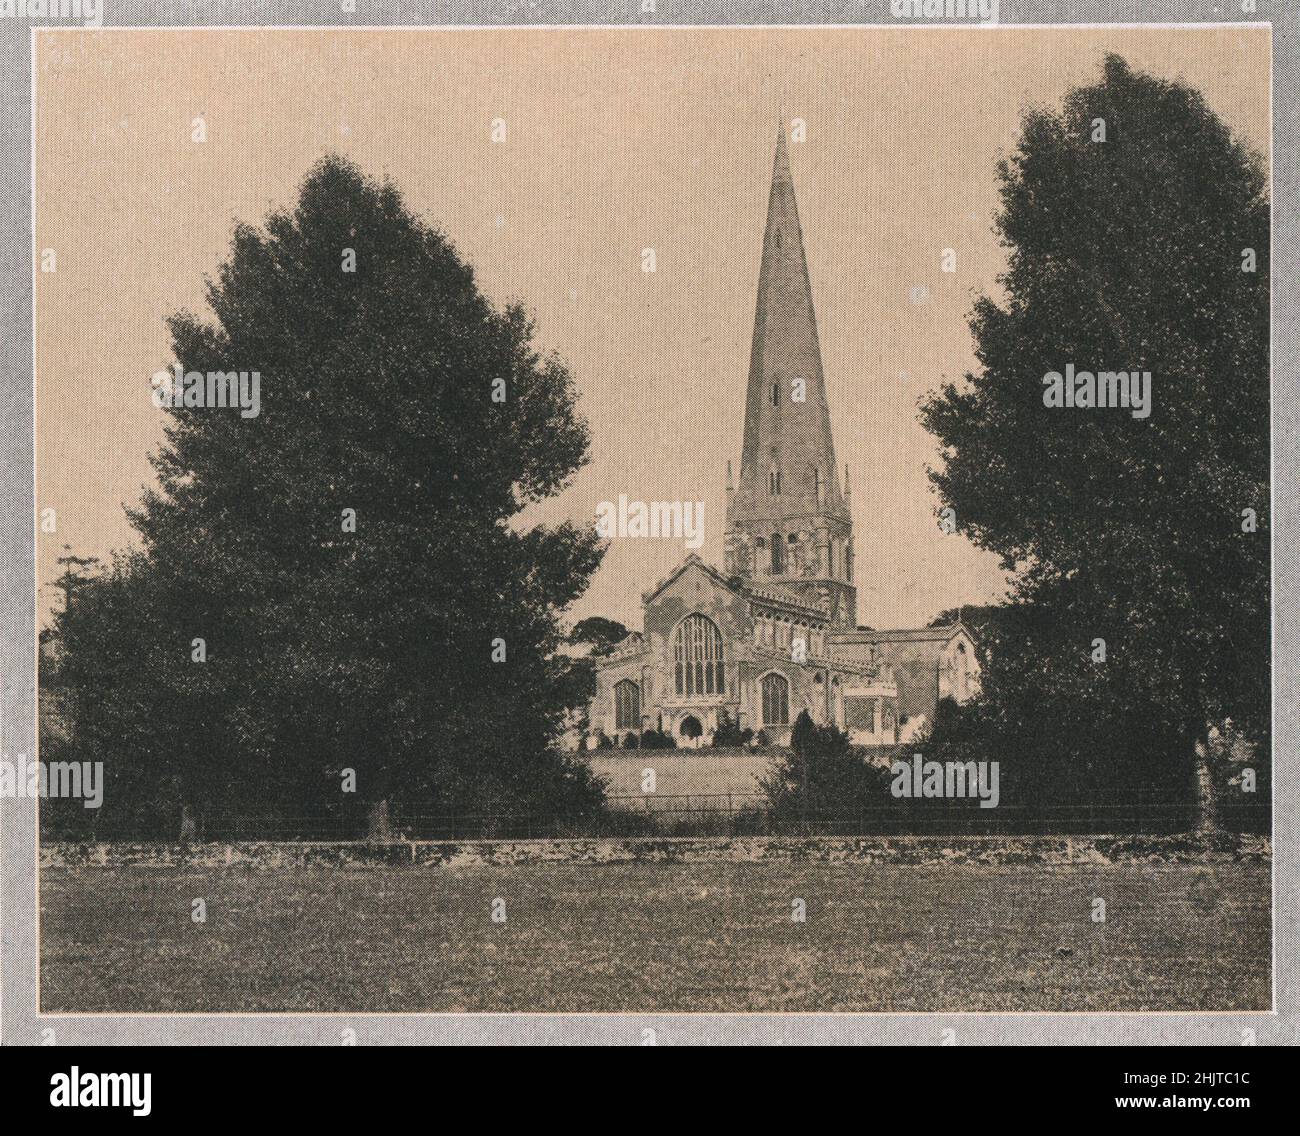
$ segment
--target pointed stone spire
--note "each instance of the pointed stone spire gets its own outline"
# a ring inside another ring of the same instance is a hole
[[[839,480],[803,237],[782,127],[777,137],[759,276],[747,391],[740,471],[735,493],[728,493],[726,559],[729,572],[745,577],[781,580],[782,586],[825,608],[832,630],[855,625],[856,591],[852,582],[852,532],[849,508]]]
[[[740,474],[732,520],[737,523],[819,513],[848,518],[839,486],[812,294],[783,128],[777,138],[760,270],[747,392]]]

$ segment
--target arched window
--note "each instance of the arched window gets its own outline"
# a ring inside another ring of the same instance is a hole
[[[763,725],[789,725],[789,703],[788,682],[781,674],[771,673],[762,678]]]
[[[705,616],[695,613],[683,620],[674,634],[674,645],[676,692],[679,696],[695,696],[725,693],[725,676],[721,635],[716,625]]]
[[[779,496],[781,493],[781,472],[777,469],[773,469],[769,471],[769,492],[770,496]]]
[[[626,679],[614,684],[615,724],[617,730],[635,730],[639,732],[641,728],[641,690],[631,679]]]
[[[784,552],[782,542],[778,534],[773,534],[771,541],[771,573],[778,576],[784,572]]]
[[[772,386],[771,398],[772,398],[772,406],[779,406],[779,384],[775,382]]]

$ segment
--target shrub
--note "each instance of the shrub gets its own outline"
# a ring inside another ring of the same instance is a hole
[[[774,761],[770,772],[760,780],[760,787],[767,797],[772,820],[778,824],[819,816],[843,817],[870,808],[878,808],[890,802],[888,769],[868,763],[864,749],[850,745],[847,734],[831,725],[817,726],[804,710],[797,719],[791,737],[791,747]]]
[[[742,730],[734,719],[725,709],[719,711],[717,727],[712,738],[712,745],[719,748],[724,747],[734,747],[746,744],[753,738],[753,730],[746,728]]]

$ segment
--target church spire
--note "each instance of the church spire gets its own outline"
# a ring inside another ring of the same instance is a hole
[[[739,522],[821,513],[848,517],[840,491],[812,295],[783,128],[777,136],[758,288],[747,392],[740,474],[733,520]]]
[[[828,608],[832,627],[854,626],[856,594],[852,581],[852,538],[850,514],[838,474],[809,275],[783,127],[777,137],[758,283],[739,476],[735,492],[728,494],[727,571],[742,577],[770,578]]]

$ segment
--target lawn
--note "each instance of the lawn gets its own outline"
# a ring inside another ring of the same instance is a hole
[[[616,802],[620,807],[681,807],[683,796],[732,796],[736,808],[753,804],[761,800],[758,779],[766,774],[773,760],[773,754],[704,748],[684,751],[664,750],[600,750],[587,752],[584,757],[596,773],[608,779],[608,795],[633,800]],[[647,795],[642,788],[643,772],[653,768],[655,775],[655,792]]]
[[[878,1011],[1262,1010],[1270,1007],[1270,889],[1268,864],[1197,866],[962,866],[682,863],[452,868],[384,867],[275,873],[245,869],[49,868],[41,870],[42,1011]],[[806,923],[790,919],[795,898],[806,901]],[[1094,898],[1106,900],[1106,922],[1092,921]],[[206,923],[190,918],[195,898],[206,903]],[[505,923],[490,918],[497,898],[505,900]]]

